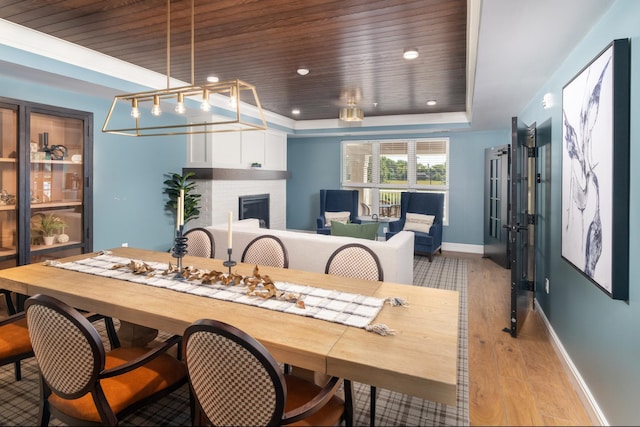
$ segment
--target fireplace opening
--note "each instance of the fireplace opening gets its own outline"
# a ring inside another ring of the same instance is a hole
[[[239,196],[239,220],[250,218],[257,218],[260,222],[260,227],[265,228],[269,228],[269,214],[270,198],[269,194],[262,194],[258,195]]]

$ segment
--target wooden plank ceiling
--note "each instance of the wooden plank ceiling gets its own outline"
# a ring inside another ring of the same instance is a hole
[[[466,89],[466,0],[341,0],[195,0],[195,29],[194,84],[205,83],[207,75],[216,75],[222,80],[238,78],[256,86],[263,108],[297,120],[336,119],[340,108],[353,96],[367,117],[406,114],[465,111]],[[167,0],[0,0],[0,18],[25,26],[166,75],[167,71]],[[191,0],[171,0],[170,76],[192,83],[191,50]],[[420,56],[411,62],[401,58],[406,48],[417,48]],[[300,66],[311,70],[304,78],[295,72]],[[436,106],[427,106],[426,101],[436,99]],[[297,117],[291,113],[293,107],[301,110]]]

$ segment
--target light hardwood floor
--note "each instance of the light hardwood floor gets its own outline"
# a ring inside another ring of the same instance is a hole
[[[468,259],[468,334],[470,426],[501,425],[544,425],[548,426],[569,425],[584,426],[593,424],[583,406],[552,345],[542,319],[536,311],[532,312],[524,323],[522,331],[515,339],[502,330],[509,325],[508,318],[510,310],[510,271],[479,255],[474,255],[448,252],[443,255]]]

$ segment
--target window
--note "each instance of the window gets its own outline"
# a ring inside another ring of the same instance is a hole
[[[444,224],[448,223],[448,181],[449,142],[448,138],[433,139],[362,141],[342,141],[342,187],[346,189],[357,189],[360,193],[360,215],[366,216],[376,214],[380,217],[400,217],[400,200],[402,191],[434,192],[445,193]]]

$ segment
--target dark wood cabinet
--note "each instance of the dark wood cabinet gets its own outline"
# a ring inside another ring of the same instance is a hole
[[[0,99],[0,268],[26,264],[93,251],[92,228],[93,218],[92,201],[93,113],[5,98]]]

